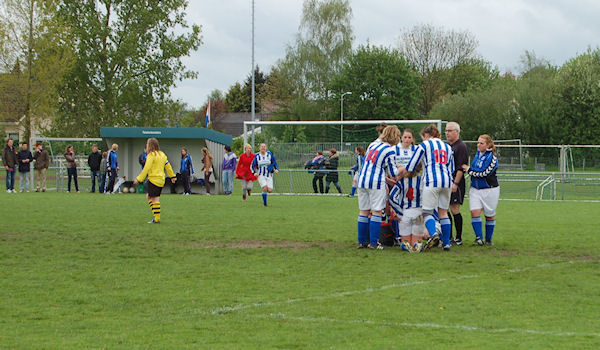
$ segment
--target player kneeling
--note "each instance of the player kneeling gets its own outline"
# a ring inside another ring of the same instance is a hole
[[[425,236],[429,237],[425,228],[421,203],[421,195],[423,186],[421,176],[415,173],[407,173],[403,178],[399,179],[390,192],[389,199],[390,205],[400,219],[398,229],[401,240],[401,249],[410,252],[421,252],[424,246],[421,242]]]

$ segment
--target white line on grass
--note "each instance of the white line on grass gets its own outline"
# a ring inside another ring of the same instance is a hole
[[[477,278],[486,275],[484,274],[473,274],[471,275],[466,275],[449,278],[442,278],[434,280],[424,280],[410,281],[402,283],[392,284],[373,288],[369,288],[351,291],[337,292],[326,295],[291,299],[279,301],[273,301],[257,302],[246,304],[241,304],[233,306],[227,306],[214,309],[210,312],[213,315],[253,308],[278,305],[291,304],[301,302],[338,298],[353,295],[370,293],[382,291],[390,289],[406,287],[418,285],[433,284],[449,281],[460,281],[460,280]],[[537,266],[518,268],[514,268],[506,271],[505,273],[516,273],[528,270],[552,267],[564,263],[555,263],[553,264],[547,263],[536,265]],[[574,262],[570,261],[566,263],[573,264]]]
[[[443,329],[454,329],[470,331],[478,331],[492,333],[516,333],[537,335],[558,336],[596,337],[600,337],[600,333],[561,332],[547,331],[527,329],[511,328],[496,328],[480,327],[461,325],[446,325],[431,323],[418,323],[396,322],[365,320],[345,320],[317,317],[291,317],[284,314],[276,313],[278,314],[260,315],[251,315],[250,317],[266,319],[279,319],[289,321],[316,322],[327,323],[350,324],[363,324],[380,326],[403,327],[410,328]]]

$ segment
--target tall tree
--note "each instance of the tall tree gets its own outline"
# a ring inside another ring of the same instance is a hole
[[[252,76],[250,73],[242,86],[239,82],[237,82],[231,86],[225,97],[226,102],[230,112],[240,113],[241,112],[247,112],[251,110]],[[254,72],[255,78],[255,90],[256,96],[260,95],[267,78],[257,65]],[[256,111],[261,111],[261,106],[260,99],[256,97],[255,105]]]
[[[295,44],[288,47],[285,59],[278,65],[284,78],[294,82],[295,86],[294,93],[312,100],[326,100],[329,95],[328,85],[331,79],[339,70],[352,51],[353,34],[351,25],[352,11],[348,0],[305,0],[303,8],[303,13]]]
[[[439,101],[441,96],[448,94],[444,89],[444,79],[448,77],[447,71],[466,64],[472,60],[477,59],[476,50],[479,42],[469,31],[461,31],[447,30],[427,24],[423,24],[404,31],[399,38],[400,49],[403,54],[422,77],[422,101],[420,105],[421,113],[428,114],[435,103]]]
[[[185,19],[186,0],[154,0],[138,1],[116,0],[65,0],[60,4],[59,16],[68,24],[73,35],[72,48],[77,54],[77,58],[60,91],[61,102],[58,123],[63,129],[68,130],[74,135],[98,136],[100,125],[161,125],[165,123],[164,118],[171,97],[170,89],[178,80],[196,77],[195,73],[186,69],[181,59],[201,44],[200,26],[196,25],[189,26]]]

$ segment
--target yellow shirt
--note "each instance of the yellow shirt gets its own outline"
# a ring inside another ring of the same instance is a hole
[[[157,151],[151,153],[147,155],[146,163],[141,173],[137,177],[137,182],[143,182],[147,175],[150,182],[159,187],[163,187],[165,183],[165,169],[168,176],[171,177],[176,177],[169,162],[166,155],[161,151]]]

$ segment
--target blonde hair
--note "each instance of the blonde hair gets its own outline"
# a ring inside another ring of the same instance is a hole
[[[114,151],[117,151],[118,149],[118,144],[114,143],[113,143],[111,148],[113,152]]]
[[[487,149],[491,149],[494,155],[496,154],[496,148],[494,143],[491,137],[487,134],[483,134],[478,137],[481,138],[485,141],[487,148]]]
[[[391,145],[395,145],[399,143],[401,139],[401,133],[397,126],[393,125],[389,126],[382,130],[381,137],[380,137],[382,141],[387,143]]]
[[[245,152],[247,148],[250,148],[251,153],[252,151],[252,147],[249,143],[245,143],[244,146],[244,152]]]
[[[156,138],[149,138],[146,145],[147,151],[148,154],[160,151],[160,149],[158,141]]]

